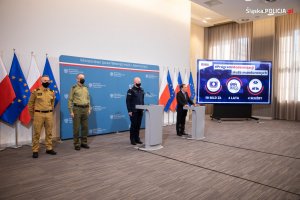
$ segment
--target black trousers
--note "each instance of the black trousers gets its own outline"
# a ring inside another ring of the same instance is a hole
[[[177,135],[182,135],[184,133],[185,127],[185,122],[187,114],[187,110],[179,109],[177,109],[177,116],[176,129]]]
[[[130,128],[130,141],[133,142],[138,142],[140,141],[139,132],[142,120],[143,115],[143,111],[142,110],[138,110],[140,111],[134,112],[133,111],[132,116],[130,116],[131,125]]]

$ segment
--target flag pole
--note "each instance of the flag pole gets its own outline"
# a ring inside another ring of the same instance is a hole
[[[13,148],[18,148],[22,146],[18,145],[18,121],[16,122],[15,131],[15,137],[16,135],[15,140],[15,147]]]
[[[19,147],[18,144],[18,120],[15,124],[15,147],[13,148],[18,148]],[[14,55],[16,53],[16,49],[14,47],[13,49]]]

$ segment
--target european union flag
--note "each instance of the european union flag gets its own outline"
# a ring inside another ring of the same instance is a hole
[[[175,94],[174,89],[172,83],[171,77],[169,71],[168,72],[167,76],[168,90],[169,88],[170,97],[164,109],[165,113],[166,112],[169,110],[170,106],[173,101],[175,97]]]
[[[55,102],[54,106],[56,106],[60,99],[60,95],[55,79],[49,62],[48,57],[46,57],[46,61],[43,73],[43,75],[45,75],[49,76],[49,78],[51,82],[49,86],[50,89],[53,90],[54,90],[56,98],[55,97]]]
[[[195,94],[195,90],[192,74],[192,72],[190,72],[189,82],[191,94],[190,99],[194,100]]]
[[[18,118],[22,111],[26,106],[29,100],[30,96],[30,91],[25,78],[18,60],[16,54],[14,53],[13,59],[9,75],[12,85],[16,95],[16,97],[13,102],[6,110],[2,115],[0,119],[9,124],[13,125],[14,123]],[[6,97],[1,97],[4,98]]]

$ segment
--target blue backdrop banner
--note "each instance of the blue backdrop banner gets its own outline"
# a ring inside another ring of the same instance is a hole
[[[92,110],[89,120],[89,135],[95,135],[116,132],[129,130],[130,122],[126,106],[126,98],[127,90],[132,87],[134,77],[140,77],[145,94],[145,104],[158,104],[159,82],[159,67],[156,65],[152,65],[132,63],[86,58],[61,55],[59,59],[60,67],[60,83],[61,103],[61,138],[64,139],[73,138],[72,119],[70,116],[68,108],[68,97],[71,87],[76,84],[76,75],[82,72],[85,76],[85,85],[88,87],[90,94]],[[144,128],[144,121],[143,119],[142,127]]]

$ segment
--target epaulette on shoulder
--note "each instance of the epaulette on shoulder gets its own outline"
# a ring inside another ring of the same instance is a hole
[[[73,89],[78,85],[73,85],[72,87]]]

